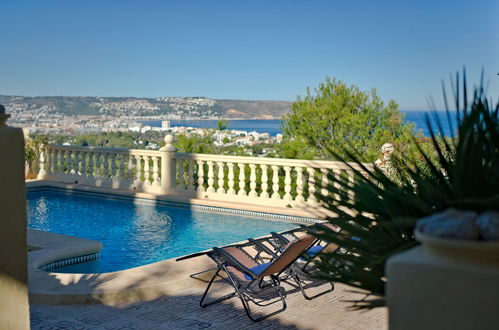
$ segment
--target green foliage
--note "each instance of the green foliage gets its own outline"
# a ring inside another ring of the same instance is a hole
[[[387,105],[378,97],[374,89],[369,92],[362,92],[355,86],[348,86],[342,82],[328,78],[325,83],[321,83],[316,90],[316,95],[312,95],[308,89],[305,99],[298,99],[292,106],[292,113],[284,117],[281,128],[285,135],[282,150],[292,158],[296,150],[296,155],[306,154],[313,155],[313,159],[336,159],[335,154],[343,158],[347,155],[343,152],[346,148],[360,155],[360,160],[366,162],[373,162],[378,158],[381,145],[388,142],[394,144],[397,150],[404,151],[407,144],[411,141],[414,128],[413,124],[403,124],[403,116],[398,110],[398,106],[394,101],[390,101]]]
[[[316,158],[317,154],[315,150],[308,145],[306,140],[302,137],[297,137],[294,139],[288,139],[280,143],[275,145],[275,151],[279,158],[298,159],[307,159],[311,160]]]
[[[32,137],[26,140],[25,147],[25,160],[28,161],[35,161],[35,162],[39,160],[41,149],[43,149],[48,143],[48,136],[46,135],[33,135]]]
[[[379,169],[362,169],[369,174],[363,177],[360,172],[352,168],[358,177],[353,189],[356,198],[351,202],[344,190],[338,189],[333,184],[329,187],[330,195],[320,197],[327,208],[336,213],[338,217],[327,220],[343,229],[339,234],[329,231],[315,232],[317,236],[342,246],[341,250],[324,254],[318,265],[320,277],[344,283],[381,297],[385,294],[386,277],[384,271],[387,258],[416,245],[413,233],[417,219],[453,207],[458,209],[479,211],[499,209],[499,103],[493,106],[487,101],[481,88],[476,89],[473,99],[470,104],[466,98],[466,88],[464,87],[463,110],[459,112],[458,136],[454,139],[438,139],[427,116],[427,124],[431,129],[431,145],[436,157],[432,157],[418,145],[414,143],[420,157],[413,159],[398,159],[395,163],[395,175],[388,176]],[[375,307],[384,303],[383,298],[358,302],[357,307]],[[330,176],[330,180],[345,189],[349,188],[345,182]],[[345,152],[349,158],[362,167],[360,159],[349,152]],[[440,123],[437,119],[436,126],[442,131]],[[334,194],[339,194],[341,199],[333,198]]]
[[[162,146],[164,136],[162,132],[150,131],[145,133],[129,132],[110,132],[92,133],[77,135],[50,135],[48,138],[49,143],[56,144],[62,144],[67,142],[73,145],[102,147],[121,148],[127,148],[142,149],[150,147],[151,142]]]
[[[209,135],[201,136],[194,135],[192,136],[180,135],[176,136],[176,140],[174,145],[178,150],[179,152],[192,153],[215,153],[216,147],[215,149],[214,140],[212,134],[207,134]]]
[[[219,119],[221,120],[218,120],[216,125],[216,129],[220,131],[227,130],[227,129],[229,125],[229,121],[228,121],[224,119]]]

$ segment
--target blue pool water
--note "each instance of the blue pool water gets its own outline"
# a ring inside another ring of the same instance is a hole
[[[97,240],[103,243],[104,247],[98,260],[57,269],[56,272],[79,273],[98,273],[115,271],[135,267],[208,249],[214,246],[224,245],[267,234],[272,231],[279,231],[298,226],[295,224],[233,215],[217,214],[201,211],[157,205],[134,203],[128,200],[120,200],[90,196],[78,193],[67,193],[59,191],[46,190],[27,193],[28,227],[61,234]]]

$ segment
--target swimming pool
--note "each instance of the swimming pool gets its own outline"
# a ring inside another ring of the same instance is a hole
[[[139,266],[211,248],[244,240],[249,237],[258,237],[273,231],[280,231],[296,227],[296,223],[282,222],[237,215],[214,213],[213,210],[207,211],[198,210],[185,204],[181,207],[170,207],[121,197],[106,195],[101,196],[73,191],[66,191],[57,189],[46,189],[38,191],[28,191],[27,196],[28,227],[61,234],[97,240],[103,243],[104,247],[98,260],[59,268],[54,272],[73,273],[99,273],[116,271]]]

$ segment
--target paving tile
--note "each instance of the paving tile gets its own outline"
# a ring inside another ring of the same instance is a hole
[[[288,306],[287,310],[258,323],[252,322],[246,315],[238,298],[234,297],[221,303],[202,308],[198,304],[203,293],[203,289],[186,290],[185,294],[178,296],[163,297],[147,302],[142,302],[120,307],[115,307],[100,305],[53,306],[31,305],[31,323],[32,329],[95,329],[118,330],[191,329],[206,329],[213,330],[240,329],[251,330],[264,329],[268,330],[289,329],[311,330],[316,329],[387,329],[387,314],[386,309],[378,309],[371,311],[356,311],[347,309],[351,304],[345,301],[361,296],[338,284],[334,291],[310,301],[304,299],[299,290],[291,290],[286,299]],[[278,304],[263,308],[254,308],[254,312],[260,315],[278,307]],[[218,296],[230,292],[230,288],[222,286],[215,291]],[[284,285],[288,291],[292,288]]]

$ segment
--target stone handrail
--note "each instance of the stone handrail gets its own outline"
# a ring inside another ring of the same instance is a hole
[[[48,145],[45,152],[41,154],[38,178],[60,182],[81,184],[118,189],[160,193],[160,162],[163,154],[159,151],[143,150],[116,148],[80,147],[57,145]]]
[[[41,154],[40,163],[39,179],[81,184],[116,189],[155,193],[189,199],[198,199],[236,202],[281,207],[298,207],[315,206],[318,202],[318,194],[329,194],[327,188],[330,183],[330,177],[335,176],[352,185],[356,177],[350,167],[342,162],[248,157],[206,154],[177,153],[172,144],[173,136],[166,136],[166,146],[157,151],[116,148],[82,147],[51,145]],[[346,196],[352,199],[353,193],[349,190]],[[350,164],[355,168],[359,168],[356,164]],[[364,166],[371,168],[370,164]]]

